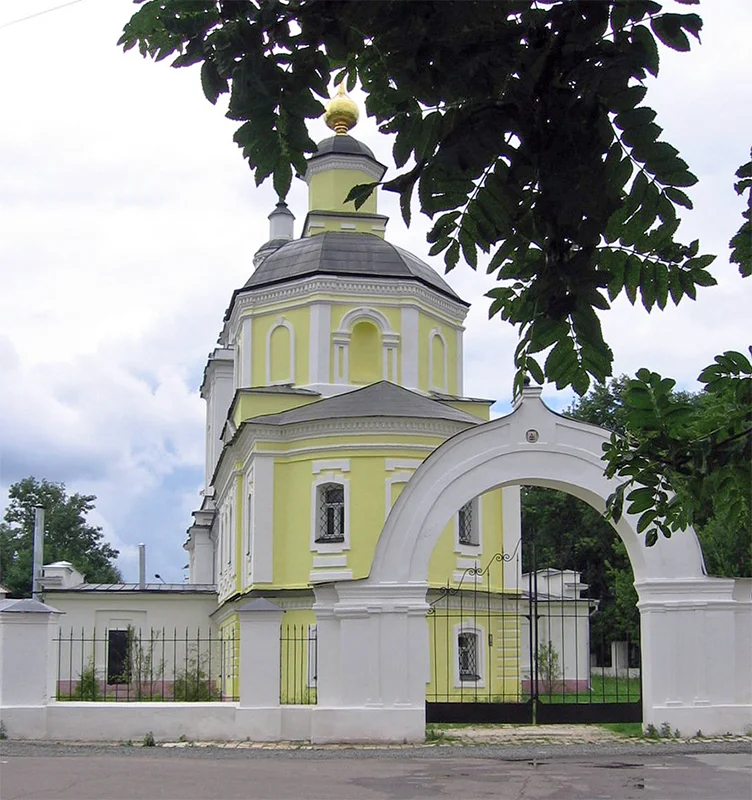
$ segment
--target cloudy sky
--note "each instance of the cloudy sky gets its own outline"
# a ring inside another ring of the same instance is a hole
[[[70,490],[98,495],[97,510],[91,519],[121,551],[119,564],[127,580],[137,578],[137,542],[147,542],[150,574],[158,572],[169,581],[181,581],[187,557],[181,549],[202,482],[204,408],[197,391],[206,357],[214,345],[230,295],[250,275],[253,252],[267,239],[267,216],[275,201],[270,187],[257,188],[231,137],[235,126],[203,98],[197,70],[174,70],[115,47],[121,28],[136,8],[127,0],[83,0],[21,22],[14,21],[61,4],[61,0],[0,0],[0,276],[0,510],[10,484],[28,475],[65,482]],[[615,350],[617,374],[649,366],[695,390],[698,371],[723,349],[744,347],[750,341],[752,282],[743,283],[728,262],[728,239],[739,226],[742,203],[732,190],[733,173],[747,158],[752,140],[752,3],[746,0],[703,3],[703,46],[688,55],[664,52],[660,78],[647,94],[669,141],[678,147],[701,180],[691,191],[696,211],[687,214],[681,230],[686,240],[700,237],[703,251],[719,254],[713,269],[720,286],[702,291],[699,301],[652,315],[621,302],[603,318],[607,338]],[[447,279],[472,305],[466,332],[466,393],[499,399],[498,412],[509,409],[515,331],[486,315],[489,278],[460,266]],[[391,215],[388,238],[425,258],[427,221],[419,218],[406,231],[391,195],[381,199],[381,210]],[[354,133],[369,144],[383,163],[390,163],[390,140],[364,119]],[[305,187],[299,182],[288,199],[300,225],[305,213]],[[545,396],[557,409],[570,400],[546,389]],[[324,138],[327,130],[318,122],[311,127],[314,138]]]

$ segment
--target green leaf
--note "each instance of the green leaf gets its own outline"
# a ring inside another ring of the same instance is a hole
[[[201,69],[201,81],[203,90],[206,97],[212,104],[216,104],[219,95],[228,91],[228,84],[227,79],[221,76],[214,61],[208,59],[203,62]]]
[[[686,193],[672,186],[669,186],[664,189],[664,194],[673,202],[686,208],[691,210],[693,206],[692,202]]]
[[[680,15],[672,14],[665,14],[651,19],[651,28],[655,34],[664,44],[673,49],[678,51],[685,52],[690,50],[690,43],[682,27]]]
[[[633,43],[643,51],[644,63],[648,72],[654,76],[658,76],[659,66],[659,54],[657,45],[653,36],[648,28],[642,25],[633,28],[631,38]]]
[[[654,502],[654,493],[652,489],[643,487],[631,491],[627,496],[627,500],[629,504],[627,508],[627,513],[634,514],[639,514],[651,508]]]

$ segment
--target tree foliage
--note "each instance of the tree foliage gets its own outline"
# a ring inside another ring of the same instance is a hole
[[[685,52],[700,35],[701,17],[681,9],[695,0],[676,0],[668,9],[654,0],[508,0],[492,3],[479,0],[333,2],[329,0],[150,0],[127,23],[119,43],[158,60],[170,58],[176,68],[200,63],[203,91],[212,104],[229,92],[227,116],[242,123],[234,135],[259,184],[270,176],[279,195],[287,194],[294,171],[305,170],[305,155],[315,150],[304,120],[321,115],[332,75],[365,89],[367,110],[385,132],[396,133],[393,152],[399,172],[382,187],[399,195],[404,218],[409,224],[411,199],[416,190],[422,212],[432,219],[431,254],[442,253],[448,270],[462,259],[476,269],[479,250],[490,255],[489,270],[500,282],[490,293],[490,314],[519,326],[520,339],[515,355],[517,389],[527,374],[585,394],[593,377],[601,381],[611,374],[613,355],[603,337],[598,314],[621,294],[649,310],[696,297],[697,288],[716,283],[707,269],[714,257],[700,253],[698,240],[685,244],[676,239],[679,207],[693,207],[685,189],[697,181],[675,147],[662,139],[655,112],[645,103],[647,78],[658,75],[660,45]],[[356,187],[350,197],[361,204],[376,186]]]
[[[118,551],[104,541],[101,528],[87,524],[86,515],[94,509],[95,495],[68,494],[63,484],[27,477],[12,485],[9,490],[9,501],[3,520],[0,524],[0,581],[9,589],[12,596],[30,596],[32,584],[33,536],[36,505],[45,507],[45,528],[44,557],[45,563],[66,559],[91,582],[113,583],[122,581],[122,576],[112,562],[118,555]]]

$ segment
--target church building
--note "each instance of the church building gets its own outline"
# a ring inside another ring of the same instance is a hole
[[[69,622],[107,628],[171,626],[174,615],[211,627],[226,645],[223,661],[238,659],[239,608],[253,598],[264,597],[285,610],[283,624],[306,632],[306,641],[315,640],[314,584],[367,578],[385,518],[414,470],[441,444],[459,432],[489,420],[492,401],[463,396],[463,323],[469,307],[434,269],[413,254],[387,241],[387,217],[379,213],[376,192],[358,209],[344,200],[353,186],[382,180],[386,169],[367,146],[349,134],[358,119],[357,107],[341,88],[326,109],[326,122],[335,133],[322,141],[307,163],[308,207],[297,239],[294,214],[282,200],[270,214],[269,240],[257,250],[247,282],[232,293],[216,349],[209,355],[199,392],[206,403],[206,456],[203,500],[188,531],[189,576],[186,585],[129,584],[129,591],[66,581],[59,564],[46,567],[47,602],[69,613]],[[520,489],[495,489],[469,502],[449,521],[433,553],[429,573],[429,602],[452,595],[461,604],[465,588],[477,583],[499,598],[467,622],[459,612],[452,626],[433,626],[430,635],[435,652],[455,652],[451,659],[436,658],[429,683],[444,685],[444,694],[486,686],[492,671],[499,691],[519,692],[520,609],[508,614],[501,595],[520,596]],[[482,570],[496,554],[501,567],[492,573]],[[226,684],[222,694],[234,695],[234,687]],[[238,670],[226,670],[230,682]]]

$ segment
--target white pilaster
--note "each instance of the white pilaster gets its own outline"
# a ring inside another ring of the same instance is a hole
[[[327,384],[331,382],[330,352],[331,303],[316,302],[311,304],[310,311],[309,371],[307,384]]]
[[[402,352],[401,365],[401,385],[410,389],[418,389],[419,337],[419,317],[418,310],[413,307],[402,307],[401,312],[401,348]]]
[[[422,741],[425,734],[425,687],[429,677],[426,584],[403,586],[374,586],[363,583],[339,583],[315,588],[318,637],[318,702],[312,721],[314,741]]]
[[[238,384],[239,388],[248,388],[253,385],[252,378],[252,317],[244,317],[241,326],[241,362],[239,365],[239,379]]]
[[[60,612],[36,600],[0,600],[0,715],[9,738],[46,738],[46,706],[55,697],[56,659],[52,657],[54,650],[54,619]]]
[[[254,579],[255,583],[264,583],[273,581],[273,538],[274,474],[274,456],[256,455],[254,459],[254,494],[257,499],[252,510],[253,518],[252,543]]]

